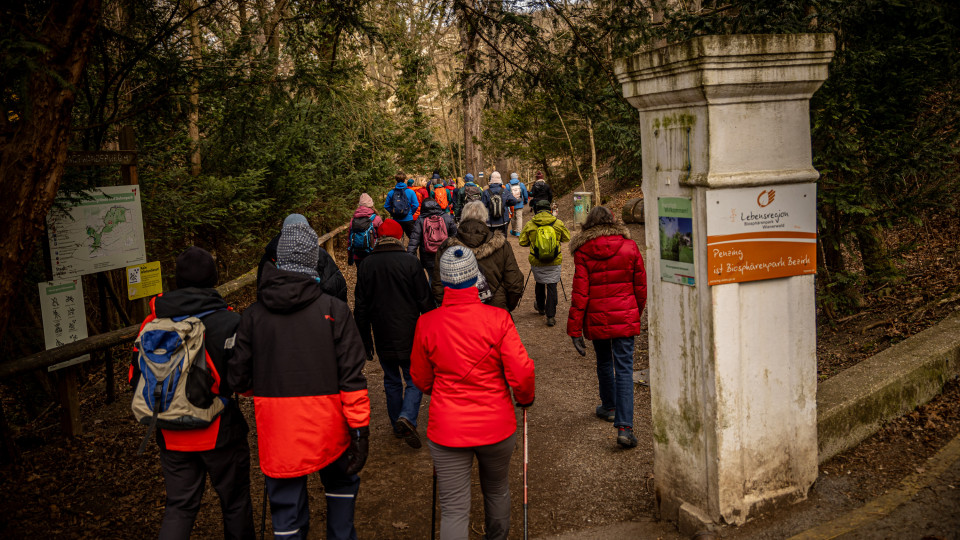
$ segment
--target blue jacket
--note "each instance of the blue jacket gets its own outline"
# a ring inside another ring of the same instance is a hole
[[[392,217],[393,197],[394,189],[403,189],[410,204],[410,210],[404,217],[396,220],[403,222],[411,221],[419,206],[419,201],[415,192],[407,186],[405,182],[398,182],[394,188],[388,191],[384,205],[384,209],[391,213]]]
[[[511,191],[499,183],[489,185],[487,189],[483,191],[482,201],[489,211],[491,194],[500,194],[503,205],[503,213],[500,219],[489,218],[487,224],[491,227],[498,227],[510,222],[510,214],[509,209],[516,206],[517,200],[512,196]]]
[[[527,190],[524,184],[517,179],[511,179],[509,186],[512,194],[512,185],[519,185],[521,192],[521,198],[517,202],[517,204],[513,207],[516,209],[522,209],[528,201],[529,197]]]

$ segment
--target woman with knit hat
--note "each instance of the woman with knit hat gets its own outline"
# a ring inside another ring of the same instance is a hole
[[[445,288],[442,306],[421,316],[416,328],[411,363],[411,374],[414,384],[431,397],[427,432],[428,442],[438,479],[441,511],[440,539],[468,539],[471,492],[471,472],[473,460],[477,459],[485,513],[485,534],[487,539],[506,539],[508,535],[510,511],[509,472],[510,458],[515,447],[517,422],[510,388],[519,408],[532,405],[535,393],[533,360],[529,358],[510,315],[506,311],[481,303],[476,286],[479,278],[478,265],[472,251],[464,246],[452,246],[444,252],[438,263],[440,280]],[[470,332],[450,332],[448,328],[472,328]]]
[[[360,197],[358,206],[349,224],[350,240],[348,247],[348,265],[358,264],[372,252],[377,239],[377,230],[383,222],[382,218],[375,212],[373,198],[368,193],[363,193]]]
[[[514,208],[518,202],[514,197],[511,191],[504,188],[501,176],[499,172],[495,171],[491,175],[489,185],[483,192],[481,200],[487,208],[488,212],[488,225],[494,232],[501,231],[506,237],[510,223],[510,209]]]

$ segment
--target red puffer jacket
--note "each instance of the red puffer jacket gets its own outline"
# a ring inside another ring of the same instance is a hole
[[[480,303],[476,287],[462,289],[445,288],[442,306],[421,316],[417,324],[411,358],[411,377],[417,387],[431,396],[427,436],[433,442],[450,447],[469,447],[493,444],[504,440],[516,431],[516,418],[508,386],[513,389],[517,403],[529,405],[535,400],[534,364],[527,354],[508,311]],[[449,328],[472,329],[467,332],[451,332]]]
[[[571,240],[571,247],[576,265],[571,302],[567,324],[567,334],[572,337],[583,336],[590,340],[623,337],[632,337],[640,334],[641,314],[646,302],[646,279],[644,263],[636,243],[630,239],[630,232],[625,226],[611,225],[598,225],[582,232]]]

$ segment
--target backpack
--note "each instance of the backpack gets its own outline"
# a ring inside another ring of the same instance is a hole
[[[447,228],[442,216],[434,215],[425,218],[423,224],[423,245],[426,252],[430,254],[435,254],[440,246],[448,237]]]
[[[518,202],[522,202],[522,190],[520,184],[511,184],[511,192],[513,196]]]
[[[139,423],[150,426],[137,453],[142,454],[150,437],[156,428],[176,430],[207,428],[224,410],[226,399],[218,396],[220,377],[204,345],[205,327],[201,319],[213,311],[209,311],[193,316],[154,319],[143,326],[135,342],[138,351],[137,366],[141,374],[131,405],[132,412]]]
[[[531,247],[531,252],[536,259],[543,263],[550,263],[556,259],[560,251],[560,245],[554,227],[550,224],[537,227],[536,237]]]
[[[350,233],[350,251],[355,254],[360,255],[365,255],[371,253],[376,241],[376,234],[371,216],[354,218]]]
[[[482,198],[482,191],[480,187],[475,185],[470,186],[465,186],[463,189],[464,204],[474,201],[480,201]]]
[[[485,304],[489,304],[493,301],[494,293],[484,275],[482,270],[480,270],[478,265],[478,278],[476,284],[481,302]]]
[[[401,220],[407,217],[411,210],[411,205],[406,194],[406,188],[394,188],[391,198],[392,203],[390,212],[392,217],[397,220]]]
[[[502,192],[502,188],[501,191],[495,193],[491,190],[488,204],[489,218],[493,221],[502,219],[503,215],[503,202],[501,194]]]
[[[439,187],[434,190],[434,199],[438,204],[442,210],[447,211],[449,204],[448,193],[446,189],[442,187]]]

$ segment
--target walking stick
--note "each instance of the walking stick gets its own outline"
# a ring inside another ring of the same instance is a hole
[[[524,284],[521,295],[522,297],[523,292],[525,292],[526,287],[532,274],[532,266],[531,268],[528,272],[528,275],[524,283]]]
[[[433,494],[431,527],[431,531],[430,538],[432,540],[435,538],[436,524],[436,514],[437,492],[437,473],[434,465],[433,472],[433,488],[432,492]]]
[[[525,406],[523,409],[523,470],[523,539],[527,540],[528,536],[528,452],[527,429],[527,409]]]
[[[267,509],[267,502],[268,496],[266,483],[265,478],[264,483],[264,490],[263,497],[262,514],[261,529],[260,540],[264,540],[265,534],[266,513]]]
[[[569,301],[568,300],[565,290],[565,287],[561,278],[559,282],[560,282],[561,288],[562,289],[565,301]]]

